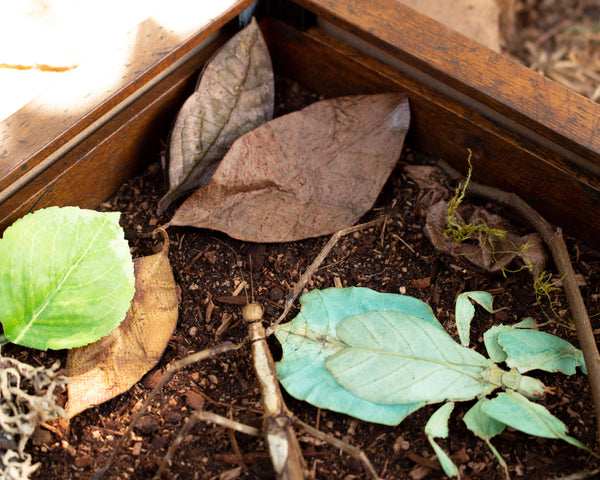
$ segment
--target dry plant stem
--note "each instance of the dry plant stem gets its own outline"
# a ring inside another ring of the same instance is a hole
[[[294,428],[290,420],[291,416],[285,404],[280,390],[273,360],[266,339],[266,334],[262,324],[263,308],[254,302],[245,306],[242,312],[243,319],[247,323],[251,345],[252,355],[256,376],[259,383],[264,412],[264,418],[263,431],[277,480],[304,480],[305,466]]]
[[[94,475],[93,480],[98,480],[103,477],[112,465],[118,453],[122,448],[127,440],[137,421],[143,414],[152,400],[174,373],[188,366],[219,354],[237,350],[246,343],[244,342],[236,345],[230,342],[224,342],[211,348],[192,354],[169,365],[169,366],[159,381],[149,394],[141,407],[134,413],[128,426],[103,467],[97,470]]]
[[[561,477],[556,477],[552,480],[585,480],[591,478],[595,478],[600,473],[600,469],[596,469],[592,470],[585,470]]]
[[[184,426],[180,429],[176,438],[169,447],[167,452],[164,457],[158,470],[155,474],[152,480],[159,480],[166,467],[170,464],[175,452],[193,426],[202,421],[217,424],[230,429],[252,436],[259,436],[261,432],[257,429],[240,423],[211,412],[205,411],[196,411]]]
[[[328,242],[304,273],[286,299],[284,310],[275,323],[268,328],[267,335],[269,336],[274,332],[274,328],[287,316],[294,302],[300,294],[309,280],[313,276],[329,253],[341,237],[383,222],[385,221],[386,217],[382,216],[374,220],[364,223],[346,228],[334,233]]]
[[[336,438],[326,434],[315,428],[296,418],[295,417],[294,423],[301,428],[319,440],[323,441],[347,453],[362,463],[366,471],[372,476],[374,480],[381,480],[365,453],[360,449],[337,439]]]
[[[555,229],[538,213],[517,195],[470,181],[466,193],[491,200],[512,208],[532,224],[548,247],[552,255],[562,280],[564,289],[588,372],[588,376],[593,399],[596,419],[596,440],[600,443],[600,354],[596,345],[590,320],[579,288],[562,233],[560,228]],[[442,161],[439,166],[448,173],[454,176],[458,173]]]

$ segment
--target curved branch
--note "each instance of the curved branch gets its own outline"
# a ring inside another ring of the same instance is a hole
[[[597,347],[588,313],[575,277],[575,273],[572,265],[562,233],[561,228],[555,228],[530,206],[517,195],[512,193],[471,181],[468,185],[466,191],[467,195],[476,196],[491,200],[514,209],[536,229],[550,250],[562,280],[564,290],[568,303],[588,372],[588,377],[592,394],[596,419],[596,440],[600,443],[600,354]],[[444,162],[439,162],[440,168],[453,177],[462,177],[457,171]]]

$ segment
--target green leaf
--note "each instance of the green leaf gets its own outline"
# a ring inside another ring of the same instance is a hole
[[[585,374],[587,371],[582,352],[563,339],[548,333],[529,329],[537,325],[528,318],[512,326],[494,326],[484,333],[484,341],[489,357],[497,363],[505,361],[508,366],[517,370],[522,373],[532,370],[538,369],[550,372],[560,372],[571,375],[576,373],[576,367],[580,367]]]
[[[274,334],[282,345],[283,357],[276,365],[278,378],[290,395],[319,407],[347,414],[367,421],[389,425],[396,425],[411,413],[421,407],[422,403],[414,403],[406,405],[383,405],[374,403],[358,397],[340,386],[326,368],[324,362],[326,358],[345,347],[336,334],[336,325],[349,315],[374,310],[406,311],[443,331],[429,306],[423,302],[408,296],[380,293],[364,288],[353,287],[344,289],[334,288],[312,291],[300,297],[301,311],[291,322],[277,326]]]
[[[449,477],[456,476],[460,477],[458,469],[444,450],[435,442],[434,438],[447,438],[449,432],[448,429],[448,423],[449,417],[454,407],[454,403],[448,402],[441,406],[430,418],[425,427],[425,432],[432,447],[433,448],[444,471]]]
[[[488,398],[483,397],[470,408],[463,417],[463,420],[469,430],[471,430],[475,435],[484,440],[498,461],[505,471],[506,478],[510,478],[508,472],[508,468],[506,463],[497,450],[491,442],[491,438],[501,433],[505,428],[505,424],[496,420],[485,413],[482,408],[485,403],[489,402]]]
[[[537,324],[533,319],[532,317],[527,317],[525,318],[519,322],[513,325],[512,324],[512,328],[527,328],[532,329],[537,328]]]
[[[504,431],[505,427],[505,424],[494,419],[483,412],[482,407],[490,399],[483,397],[470,408],[462,418],[466,425],[475,435],[484,440],[488,440]]]
[[[490,359],[496,363],[500,363],[506,360],[507,354],[499,343],[499,340],[498,340],[500,333],[511,329],[513,327],[502,325],[494,326],[487,330],[484,334],[484,343],[487,352]]]
[[[349,347],[341,349],[325,360],[325,366],[340,384],[355,395],[368,401],[389,405],[420,403],[435,403],[447,400],[466,400],[492,392],[497,387],[482,378],[482,372],[493,364],[480,354],[456,343],[442,328],[408,313],[389,311],[370,311],[350,316],[339,323],[336,329],[337,337]]]
[[[455,306],[455,319],[460,340],[462,345],[466,347],[469,345],[470,339],[470,329],[471,321],[474,315],[475,309],[471,302],[471,300],[475,302],[491,313],[493,313],[493,309],[492,305],[493,299],[492,295],[484,291],[474,291],[470,292],[465,292],[458,295]]]
[[[585,374],[587,372],[582,352],[560,337],[541,331],[525,329],[507,329],[498,334],[498,343],[507,354],[506,364],[522,373],[532,370],[538,369],[550,372],[561,372],[568,375],[576,374],[576,367],[580,367]]]
[[[561,439],[571,444],[583,449],[588,450],[586,446],[579,441],[567,435],[567,428],[565,424],[553,415],[543,406],[532,402],[528,400],[522,395],[515,392],[510,391],[499,393],[497,397],[486,402],[481,407],[483,412],[496,420],[528,434],[546,438],[550,438]]]
[[[93,342],[106,335],[123,321],[134,294],[134,276],[132,259],[119,220],[119,212],[103,213],[71,207],[51,207],[25,216],[6,230],[0,244],[0,302],[5,335],[11,342],[38,349],[57,349],[77,347]]]

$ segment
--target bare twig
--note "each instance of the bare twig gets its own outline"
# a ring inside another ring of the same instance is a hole
[[[491,200],[512,208],[527,220],[538,232],[550,250],[563,282],[563,288],[570,307],[572,317],[587,369],[594,406],[597,427],[596,436],[597,441],[600,442],[600,354],[597,347],[587,310],[578,286],[574,270],[570,260],[566,245],[560,228],[555,229],[544,218],[517,195],[471,181],[466,190],[466,194],[477,196]],[[452,176],[460,175],[454,169],[444,162],[438,163],[442,169]]]
[[[316,437],[349,454],[364,465],[365,470],[376,480],[380,478],[365,454],[360,449],[328,435],[296,419],[286,407],[280,389],[273,360],[266,340],[267,336],[272,334],[274,325],[266,333],[262,323],[263,311],[261,306],[255,303],[250,303],[244,307],[242,315],[248,327],[255,370],[260,389],[264,412],[263,431],[277,478],[283,480],[305,480],[305,465],[297,439],[294,426],[299,426]],[[221,353],[239,349],[248,339],[237,345],[227,342],[189,356],[170,365],[137,412],[133,415],[130,423],[103,468],[97,470],[93,479],[99,480],[113,464],[117,454],[122,448],[138,419],[145,411],[156,394],[174,373],[192,364]],[[251,435],[259,435],[258,430],[207,411],[197,411],[182,428],[168,450],[153,479],[158,479],[173,457],[174,453],[190,429],[199,421],[213,422],[234,430]],[[293,303],[309,280],[341,237],[367,227],[384,221],[384,216],[375,220],[342,230],[334,234],[298,282],[286,301],[286,309],[277,322],[285,318]],[[207,310],[206,318],[211,316]]]
[[[211,412],[202,410],[195,412],[185,425],[179,431],[177,436],[170,446],[159,467],[152,480],[159,480],[166,467],[170,464],[175,452],[187,434],[195,424],[201,421],[214,423],[239,432],[252,436],[259,436],[261,432],[257,429],[240,423]]]
[[[294,302],[298,297],[307,283],[336,244],[341,237],[383,222],[386,218],[384,215],[371,221],[343,229],[333,234],[331,238],[301,277],[292,290],[287,296],[283,313],[280,316],[275,323],[270,326],[267,331],[268,337],[273,333],[275,328],[288,314]]]
[[[169,366],[159,381],[149,394],[141,407],[133,415],[127,428],[115,446],[104,466],[96,471],[92,480],[98,480],[102,478],[110,468],[114,462],[117,454],[122,448],[127,440],[137,421],[142,415],[152,400],[174,373],[190,365],[223,353],[236,350],[245,344],[245,342],[236,345],[229,342],[224,342],[211,348],[192,354],[169,365]]]
[[[319,440],[323,441],[347,453],[362,463],[365,469],[375,480],[379,480],[380,478],[367,456],[362,450],[347,443],[339,440],[332,436],[328,435],[294,417],[294,423],[301,428]]]

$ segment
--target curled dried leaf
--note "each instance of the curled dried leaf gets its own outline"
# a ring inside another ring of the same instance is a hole
[[[168,171],[169,191],[159,202],[158,213],[162,214],[172,202],[207,183],[225,154],[235,139],[272,118],[274,105],[274,82],[271,62],[267,47],[256,21],[252,19],[251,23],[226,43],[222,48],[205,66],[195,92],[186,101],[179,112],[171,134]]]
[[[536,275],[543,271],[546,263],[547,257],[540,238],[538,234],[530,234],[522,237],[510,232],[508,224],[500,216],[493,214],[482,208],[475,208],[467,204],[460,204],[453,214],[459,225],[484,225],[484,231],[470,240],[458,243],[452,236],[445,233],[448,227],[446,217],[448,210],[447,202],[440,200],[428,209],[424,231],[436,249],[447,254],[465,259],[480,268],[490,272],[499,272],[506,268],[514,260],[519,257],[525,265],[531,265],[532,273]],[[484,233],[486,230],[502,232],[502,236]]]
[[[178,315],[178,300],[174,278],[168,258],[168,238],[164,231],[159,230],[163,234],[165,241],[162,251],[156,254],[134,260],[135,280],[135,294],[125,319],[120,325],[107,336],[92,344],[70,350],[67,359],[67,372],[70,379],[68,385],[68,402],[66,406],[67,417],[71,418],[87,408],[104,402],[128,390],[148,371],[158,362],[175,328]]]

